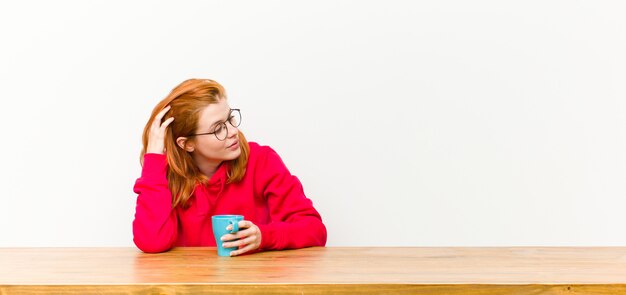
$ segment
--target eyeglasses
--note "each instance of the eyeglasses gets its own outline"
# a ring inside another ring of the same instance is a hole
[[[223,141],[228,137],[228,129],[225,122],[227,122],[232,126],[236,128],[241,124],[241,116],[240,109],[230,109],[229,117],[228,117],[227,121],[221,122],[217,124],[212,132],[194,134],[188,135],[188,137],[195,136],[214,134],[218,140]]]

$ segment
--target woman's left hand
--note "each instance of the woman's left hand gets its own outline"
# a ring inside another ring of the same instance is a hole
[[[261,244],[261,232],[259,228],[253,223],[251,221],[243,220],[238,223],[239,227],[239,232],[232,234],[227,234],[221,237],[223,243],[223,247],[227,248],[232,247],[238,247],[238,249],[230,253],[230,256],[235,256],[240,255],[245,253],[259,248]],[[229,225],[226,230],[231,230],[233,225]]]

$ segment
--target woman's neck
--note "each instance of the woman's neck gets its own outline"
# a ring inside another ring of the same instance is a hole
[[[222,162],[222,161],[213,161],[200,156],[195,156],[194,154],[193,158],[196,165],[202,174],[203,174],[210,179],[215,173],[219,167]]]

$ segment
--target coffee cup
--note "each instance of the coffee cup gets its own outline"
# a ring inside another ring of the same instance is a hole
[[[233,234],[238,232],[239,228],[238,223],[245,218],[241,215],[213,215],[212,218],[212,227],[214,236],[216,241],[218,256],[224,256],[228,257],[232,251],[238,249],[238,247],[231,247],[227,248],[223,247],[223,242],[220,238],[226,234]],[[228,225],[232,225],[232,230],[227,230]]]

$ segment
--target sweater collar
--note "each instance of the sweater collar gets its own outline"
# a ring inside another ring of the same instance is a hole
[[[208,181],[207,184],[209,186],[221,186],[226,182],[227,178],[227,174],[229,166],[229,162],[223,161],[218,167],[218,168]]]
[[[207,217],[211,209],[210,207],[210,203],[215,202],[208,199],[214,200],[220,197],[224,190],[227,180],[227,174],[229,163],[223,162],[212,176],[207,182],[204,186],[200,186],[195,188],[201,190],[205,193],[195,194],[195,200],[199,216],[203,217]]]

